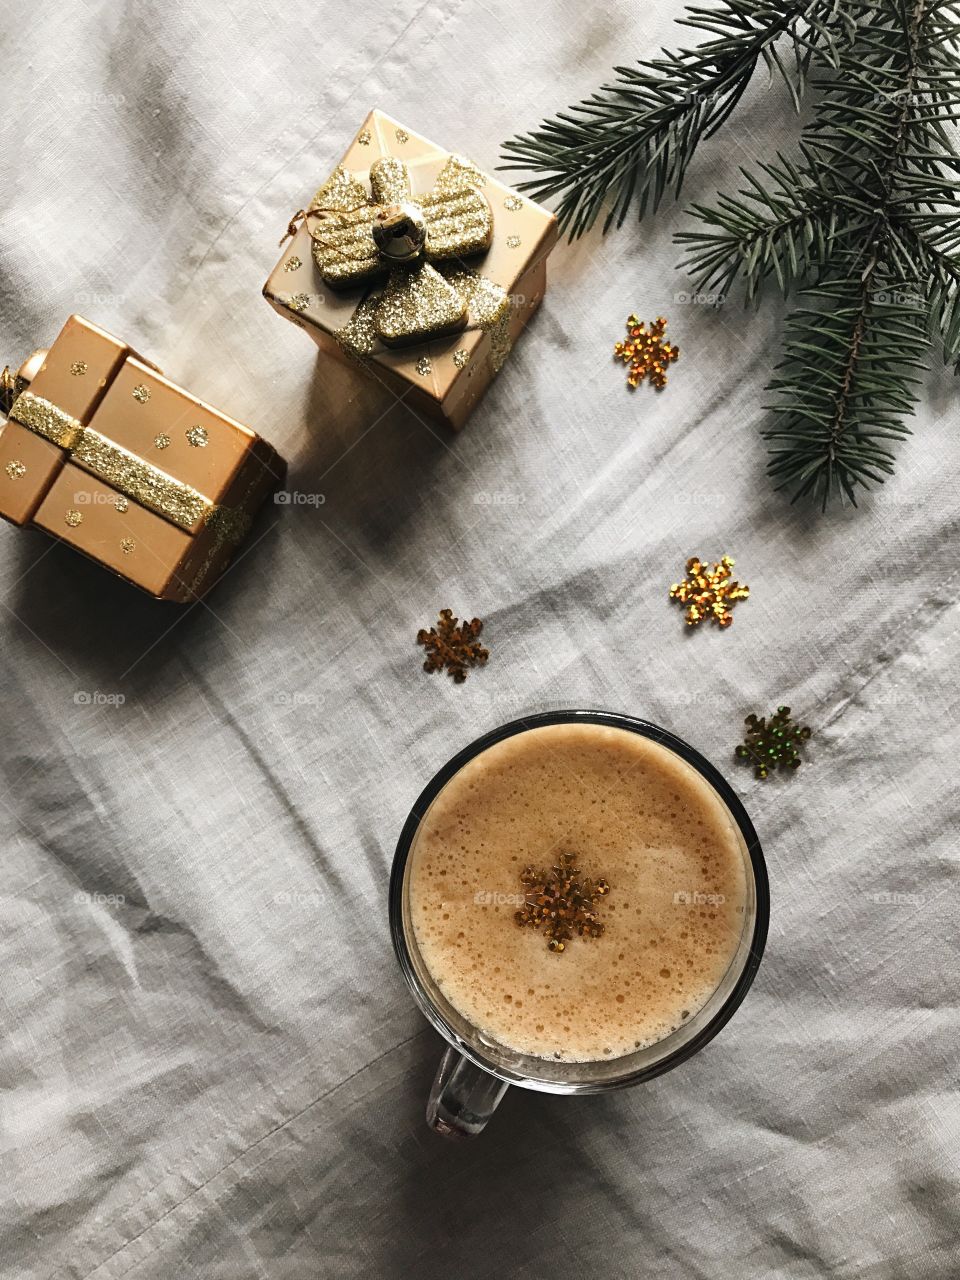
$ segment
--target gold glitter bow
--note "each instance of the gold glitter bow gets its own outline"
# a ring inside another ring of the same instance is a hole
[[[370,193],[341,165],[316,194],[309,209],[298,211],[287,230],[291,235],[302,220],[310,231],[315,262],[326,285],[336,290],[383,284],[381,293],[363,299],[349,323],[336,336],[341,345],[358,356],[372,353],[376,341],[396,347],[443,337],[464,330],[471,316],[482,330],[499,329],[502,347],[509,315],[509,301],[502,288],[463,266],[462,259],[486,252],[493,238],[493,215],[488,201],[478,188],[484,176],[464,159],[450,155],[431,190],[413,197],[407,164],[392,156],[376,160],[370,168]],[[494,365],[499,368],[497,344],[494,340]]]

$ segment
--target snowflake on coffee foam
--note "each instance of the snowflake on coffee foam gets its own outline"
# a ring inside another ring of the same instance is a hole
[[[520,879],[526,890],[524,907],[515,913],[516,923],[522,927],[533,926],[547,937],[549,950],[558,953],[565,951],[566,943],[575,935],[597,938],[605,931],[594,905],[609,892],[609,884],[602,878],[582,878],[576,865],[577,854],[564,853],[549,871],[528,867],[521,874]]]

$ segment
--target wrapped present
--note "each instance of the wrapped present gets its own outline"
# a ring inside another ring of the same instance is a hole
[[[15,376],[6,371],[2,390],[8,419],[0,430],[0,515],[18,525],[33,524],[58,537],[156,597],[184,603],[198,599],[214,583],[245,536],[255,510],[281,481],[286,467],[276,451],[257,434],[187,393],[120,341],[79,316],[71,316],[51,348],[30,358]]]
[[[547,257],[558,237],[554,215],[377,110],[370,114],[333,174],[290,222],[282,256],[263,290],[273,308],[305,329],[320,347],[363,365],[413,407],[458,429],[501,366],[544,294]]]

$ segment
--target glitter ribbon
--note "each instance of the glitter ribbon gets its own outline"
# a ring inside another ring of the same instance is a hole
[[[242,512],[216,504],[191,486],[171,476],[69,415],[49,401],[26,390],[21,393],[10,410],[9,418],[67,451],[69,458],[125,496],[162,516],[185,531],[191,531],[199,524],[214,529],[218,547],[226,541],[240,542],[245,534],[249,519]]]
[[[493,369],[499,370],[510,350],[510,303],[504,288],[463,265],[463,258],[485,253],[493,236],[493,215],[488,201],[479,188],[485,178],[477,168],[458,156],[450,156],[430,191],[412,196],[407,165],[395,157],[382,157],[370,167],[370,197],[364,186],[341,165],[317,192],[309,209],[298,211],[287,230],[292,235],[301,219],[310,231],[315,262],[325,283],[334,290],[362,286],[384,286],[362,298],[348,323],[332,334],[345,353],[361,361],[375,353],[378,344],[403,346],[448,336],[472,325],[491,335]],[[424,221],[424,243],[416,261],[395,266],[379,250],[374,235],[375,222],[396,207],[415,206]],[[318,226],[311,225],[311,217],[323,217]]]
[[[8,416],[36,434],[65,449],[70,450],[83,430],[82,424],[52,403],[25,390],[15,399]]]

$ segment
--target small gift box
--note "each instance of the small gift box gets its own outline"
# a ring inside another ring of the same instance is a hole
[[[334,173],[290,223],[286,248],[263,290],[273,308],[303,327],[322,348],[364,365],[413,407],[458,429],[508,356],[512,346],[540,302],[545,288],[546,260],[558,237],[554,215],[377,110],[370,114]]]
[[[4,391],[9,418],[0,430],[0,515],[18,525],[30,523],[43,528],[158,598],[180,602],[196,601],[215,582],[248,530],[253,513],[284,476],[285,465],[274,449],[257,434],[186,393],[120,341],[79,316],[71,316],[51,348],[29,359],[15,378],[6,373]]]

